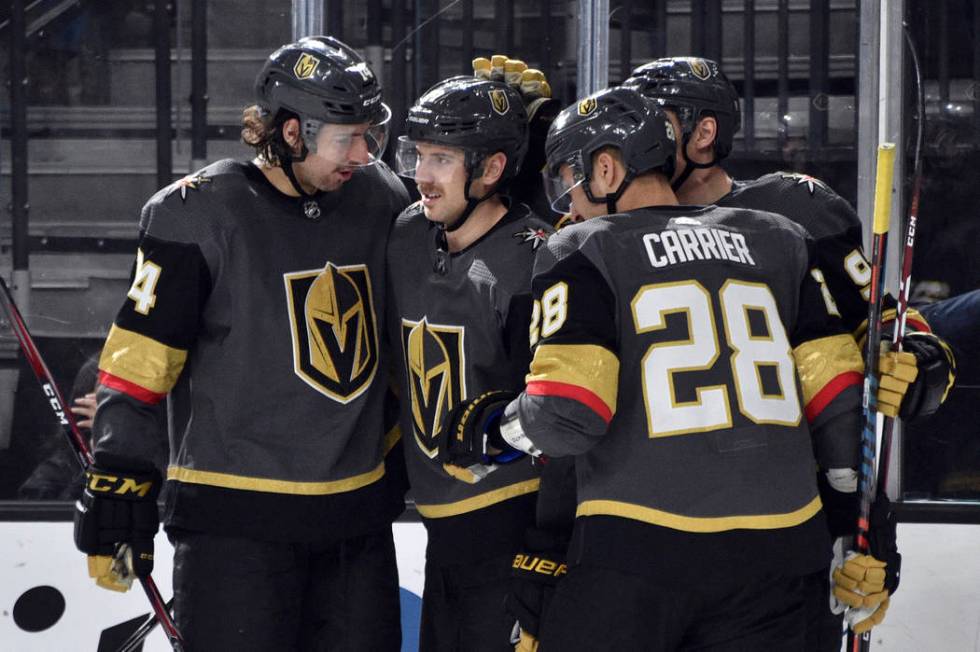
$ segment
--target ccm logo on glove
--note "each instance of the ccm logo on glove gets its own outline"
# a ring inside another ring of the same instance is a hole
[[[86,474],[88,478],[87,489],[94,492],[103,493],[110,493],[121,496],[125,496],[133,494],[141,498],[146,497],[154,486],[153,480],[144,478],[124,477],[89,471]],[[140,479],[145,480],[140,483]]]

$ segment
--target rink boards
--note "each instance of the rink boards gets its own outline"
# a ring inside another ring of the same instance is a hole
[[[0,522],[0,652],[98,651],[103,631],[149,612],[145,597],[138,588],[121,595],[98,589],[87,577],[84,557],[74,549],[70,522]],[[980,525],[901,524],[899,528],[899,543],[904,559],[901,586],[893,601],[884,624],[875,629],[872,650],[895,652],[919,652],[923,650],[980,651]],[[416,650],[418,616],[424,577],[425,532],[420,523],[396,523],[394,529],[402,591],[404,651]],[[156,537],[157,559],[154,575],[163,595],[171,596],[171,547],[163,534]],[[158,629],[150,636],[144,650],[164,652],[170,648]],[[57,603],[56,591],[64,600],[64,612],[51,623]],[[47,624],[37,632],[26,631],[16,620],[36,628]]]
[[[72,524],[67,522],[0,522],[0,649],[4,652],[50,652],[63,650],[100,651],[100,638],[107,641],[113,634],[104,631],[150,612],[148,602],[138,585],[123,595],[98,588],[87,576],[85,557],[75,549],[72,538]],[[405,650],[414,650],[424,575],[425,532],[421,523],[395,523],[394,532],[402,593],[402,618],[406,641]],[[172,548],[164,533],[155,537],[156,561],[153,576],[162,594],[168,599],[171,595]],[[158,628],[148,639],[143,649],[149,652],[165,652],[171,648]]]

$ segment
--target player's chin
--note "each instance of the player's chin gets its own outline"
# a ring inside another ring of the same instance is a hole
[[[339,170],[332,173],[317,185],[318,189],[324,192],[332,192],[340,189],[346,183],[350,180],[353,175],[353,169]]]

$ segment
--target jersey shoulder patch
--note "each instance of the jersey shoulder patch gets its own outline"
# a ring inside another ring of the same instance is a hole
[[[516,239],[521,245],[528,245],[532,251],[537,251],[555,231],[552,226],[540,218],[533,212],[528,209],[527,214],[516,222],[512,228],[512,237]]]
[[[182,201],[186,201],[188,190],[195,191],[212,182],[212,178],[202,172],[198,172],[184,177],[173,184],[172,191],[177,191]]]
[[[792,185],[805,187],[811,196],[818,188],[828,192],[833,192],[823,181],[805,173],[791,172],[782,171],[775,173],[782,179],[788,182]]]

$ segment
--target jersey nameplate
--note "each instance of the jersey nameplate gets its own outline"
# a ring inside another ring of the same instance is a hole
[[[644,236],[643,240],[650,263],[654,268],[660,268],[681,263],[686,263],[704,260],[725,260],[752,266],[756,265],[743,235],[730,231],[705,227],[667,230],[657,233],[649,233]]]

